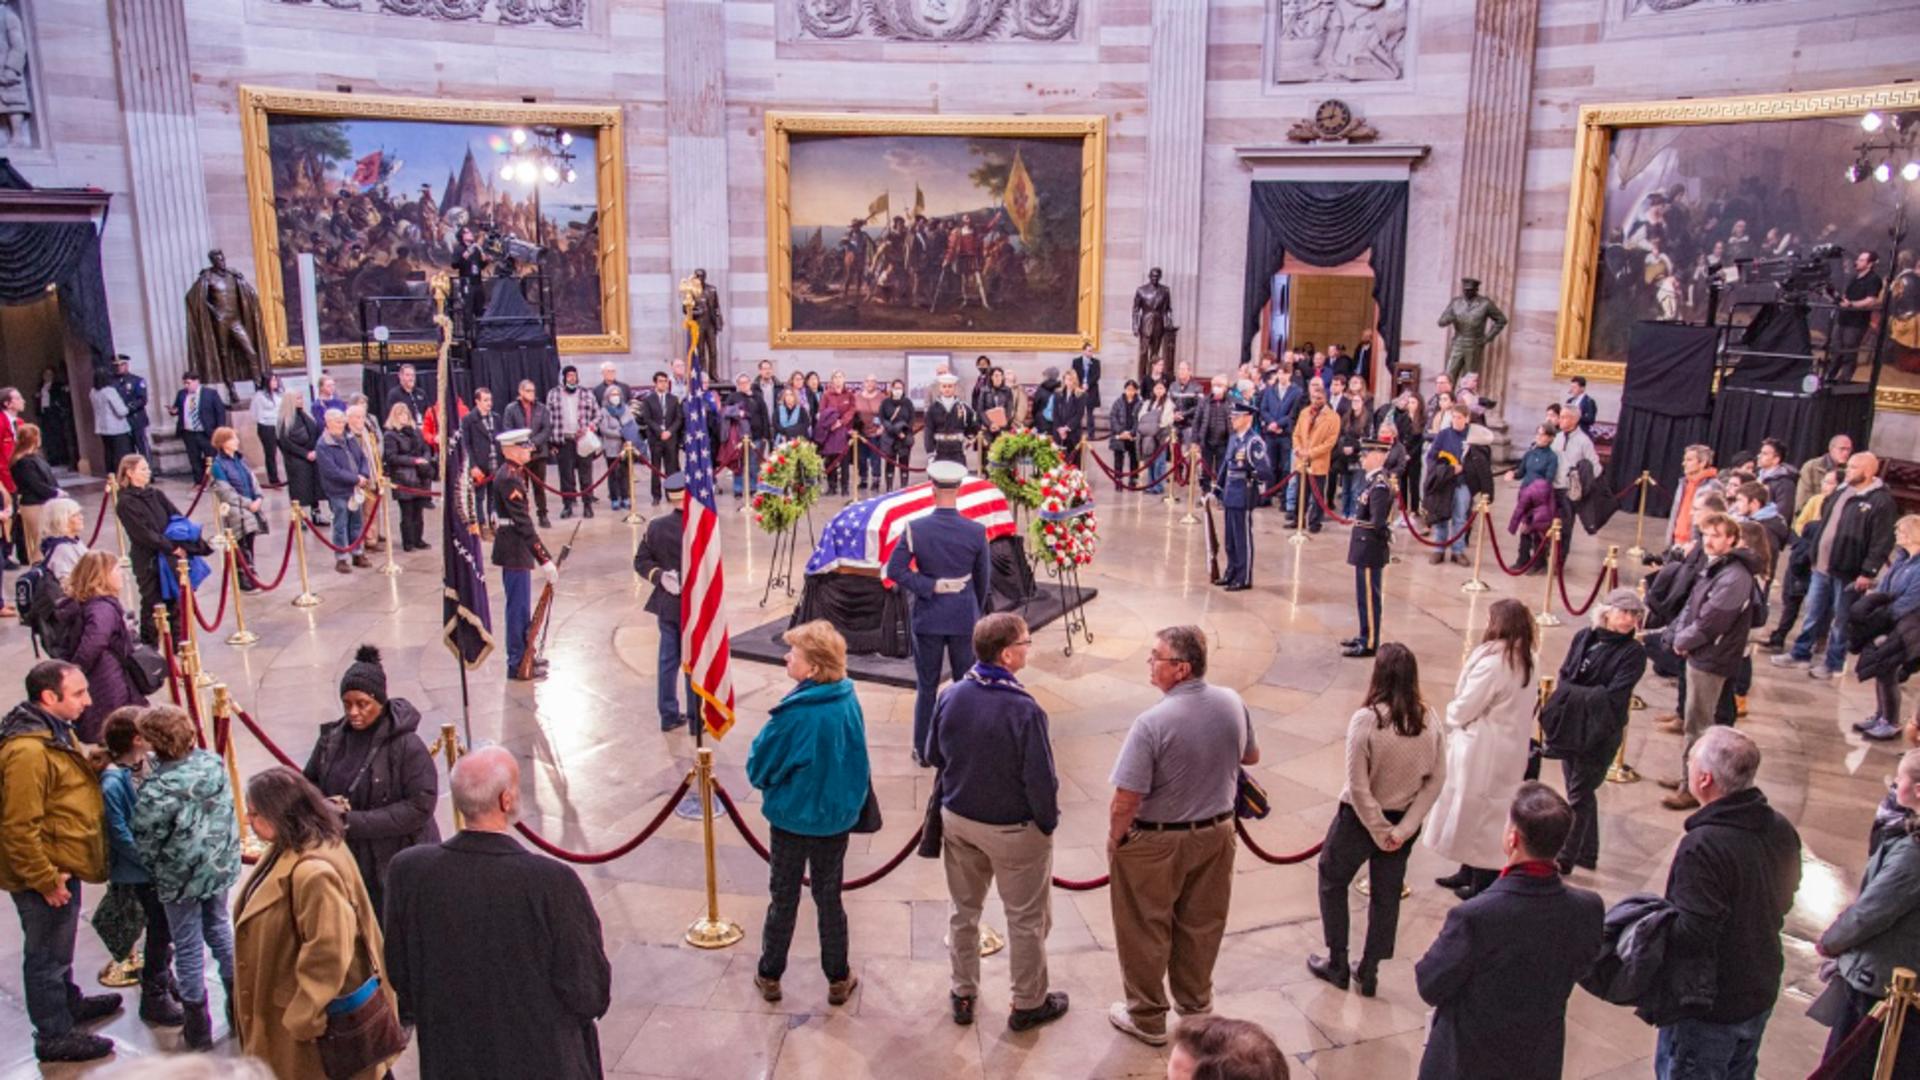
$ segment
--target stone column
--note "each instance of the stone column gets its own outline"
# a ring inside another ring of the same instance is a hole
[[[1191,0],[1152,0],[1147,99],[1149,104],[1142,262],[1130,286],[1144,282],[1149,268],[1160,267],[1173,298],[1175,324],[1182,327],[1176,345],[1176,360],[1193,360],[1200,336],[1196,319],[1198,303],[1207,46],[1209,5]],[[1130,378],[1135,368],[1132,355],[1118,366],[1109,361],[1109,369],[1125,371]],[[1129,321],[1114,329],[1129,331],[1121,340],[1132,343]]]
[[[728,186],[725,83],[725,14],[721,0],[667,0],[665,7],[667,143],[670,266],[673,284],[702,267],[709,283],[718,289],[727,326],[720,332],[718,366],[723,378],[730,373],[735,332],[728,276]],[[683,319],[678,292],[652,301],[669,305],[670,325],[678,327]],[[675,340],[684,343],[684,336],[676,332]]]
[[[195,121],[184,0],[112,0],[110,12],[118,90],[124,118],[134,228],[148,329],[145,358],[133,354],[136,370],[144,362],[156,432],[165,428],[161,403],[170,400],[187,367],[187,334],[184,298],[204,260],[211,238],[205,183]],[[235,263],[243,263],[246,253],[236,253]]]
[[[1479,277],[1483,293],[1494,299],[1511,318],[1518,304],[1515,295],[1531,79],[1534,62],[1539,0],[1476,0],[1469,84],[1453,277]],[[1506,378],[1516,327],[1510,325],[1486,351],[1481,379],[1482,392],[1507,404]],[[1417,313],[1416,319],[1431,319],[1439,314]]]

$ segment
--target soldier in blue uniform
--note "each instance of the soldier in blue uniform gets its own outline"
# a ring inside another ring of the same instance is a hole
[[[1253,429],[1258,410],[1248,402],[1236,402],[1230,419],[1231,433],[1223,458],[1223,474],[1220,495],[1225,517],[1227,568],[1221,584],[1229,591],[1241,591],[1252,588],[1253,559],[1252,512],[1261,494],[1273,481],[1274,475],[1265,440]]]
[[[531,618],[531,577],[536,569],[548,583],[557,581],[558,568],[543,545],[528,506],[528,464],[533,450],[530,431],[523,428],[502,432],[496,439],[504,462],[496,470],[491,482],[493,500],[500,519],[494,540],[492,563],[501,568],[506,605],[506,635],[508,679],[517,681]],[[537,661],[531,678],[543,678],[546,668],[545,661]]]
[[[911,594],[910,628],[916,676],[916,693],[913,733],[913,759],[924,768],[927,764],[925,747],[945,659],[951,679],[959,680],[974,664],[971,641],[974,624],[986,613],[990,596],[991,559],[984,526],[961,515],[957,508],[958,492],[967,475],[965,466],[951,461],[934,461],[926,470],[934,488],[935,510],[910,522],[889,556],[884,575]]]
[[[1384,466],[1390,444],[1370,439],[1361,443],[1361,463],[1365,473],[1365,485],[1351,533],[1347,561],[1355,570],[1356,600],[1359,618],[1359,634],[1343,643],[1343,655],[1350,658],[1374,657],[1380,641],[1380,624],[1382,600],[1382,570],[1389,560],[1391,539],[1391,515],[1394,499]]]
[[[656,617],[659,634],[657,657],[657,701],[661,731],[672,731],[695,722],[696,698],[689,680],[682,671],[681,573],[686,479],[685,472],[674,472],[662,482],[673,511],[650,520],[634,557],[634,571],[654,587],[644,609]],[[683,683],[686,687],[684,713],[678,694]]]
[[[136,452],[152,460],[153,450],[148,432],[151,421],[147,408],[149,395],[146,380],[130,372],[130,358],[125,354],[116,354],[113,361],[113,385],[126,405],[130,427]]]

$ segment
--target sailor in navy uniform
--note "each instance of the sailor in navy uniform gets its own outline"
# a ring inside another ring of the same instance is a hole
[[[1347,561],[1355,570],[1356,601],[1359,619],[1359,634],[1343,643],[1343,655],[1350,658],[1374,657],[1380,641],[1380,624],[1382,600],[1382,570],[1389,560],[1391,540],[1391,514],[1394,498],[1384,465],[1390,444],[1370,439],[1361,443],[1361,463],[1365,473],[1365,486],[1351,532]]]
[[[533,452],[530,432],[523,428],[503,432],[496,438],[503,461],[492,478],[492,496],[500,521],[495,535],[491,561],[501,569],[506,605],[506,631],[508,679],[517,681],[531,618],[531,578],[536,570],[547,583],[557,582],[558,568],[542,542],[528,507],[528,473],[526,466]],[[531,678],[542,678],[546,671],[545,661],[537,661]]]
[[[971,642],[974,626],[988,610],[992,564],[984,525],[962,516],[957,508],[959,489],[968,476],[964,466],[950,461],[934,461],[926,470],[934,488],[935,510],[909,522],[889,556],[884,576],[911,594],[910,628],[916,677],[916,693],[913,732],[913,759],[926,767],[925,741],[930,727],[944,660],[951,678],[958,681],[975,663]]]
[[[978,428],[978,416],[957,394],[958,378],[950,373],[943,373],[936,378],[937,389],[926,410],[925,430],[926,450],[930,459],[953,462],[961,465],[963,478],[966,445]]]
[[[1230,420],[1231,432],[1223,458],[1223,474],[1220,497],[1225,517],[1227,567],[1222,583],[1229,592],[1252,588],[1253,563],[1252,509],[1257,505],[1260,495],[1274,480],[1273,467],[1263,438],[1253,429],[1258,410],[1247,402],[1238,402],[1233,407]]]

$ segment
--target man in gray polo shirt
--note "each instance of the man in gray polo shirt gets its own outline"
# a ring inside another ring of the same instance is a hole
[[[1200,627],[1176,625],[1157,632],[1148,655],[1149,679],[1166,696],[1134,720],[1114,768],[1109,840],[1110,896],[1126,1001],[1110,1006],[1110,1024],[1155,1047],[1167,1043],[1168,984],[1176,1007],[1182,1016],[1209,1011],[1212,1001],[1212,971],[1225,928],[1230,900],[1235,842],[1233,815],[1240,767],[1260,760],[1249,712],[1236,691],[1206,684],[1207,640]]]

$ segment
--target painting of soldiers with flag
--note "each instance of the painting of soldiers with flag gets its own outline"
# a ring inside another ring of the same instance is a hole
[[[767,116],[771,343],[774,347],[1073,349],[1098,336],[1105,118],[1097,117],[825,116],[775,113]]]

